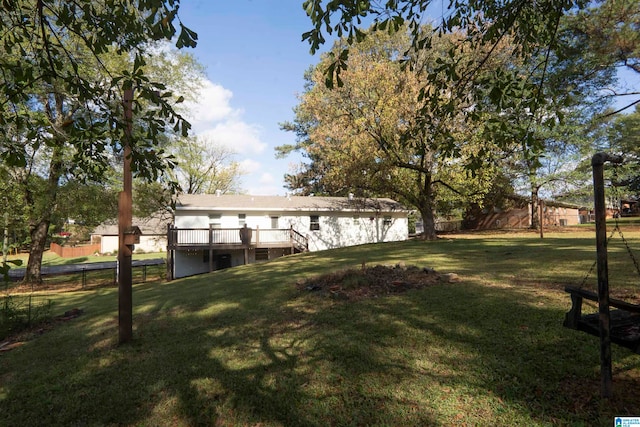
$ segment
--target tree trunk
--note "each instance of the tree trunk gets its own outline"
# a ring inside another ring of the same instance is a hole
[[[55,135],[51,141],[52,152],[48,168],[47,184],[42,194],[34,194],[27,190],[26,200],[33,206],[45,206],[42,210],[36,208],[30,213],[32,226],[30,232],[32,240],[27,268],[25,274],[24,283],[31,284],[38,284],[42,283],[41,270],[41,265],[52,217],[52,213],[56,208],[57,197],[59,182],[63,172],[64,160],[64,150],[66,139],[65,133],[61,131],[67,118],[64,111],[64,96],[56,92],[53,106],[49,99],[43,100],[46,113]],[[37,198],[42,201],[35,204],[33,198]]]
[[[420,196],[418,202],[418,209],[422,217],[424,230],[421,237],[425,240],[435,240],[438,238],[436,233],[434,209],[433,208],[433,192],[431,186],[431,176],[426,176],[426,183]]]
[[[24,284],[38,284],[42,283],[41,270],[41,265],[48,235],[49,227],[51,223],[52,213],[55,210],[59,181],[62,174],[62,150],[59,146],[53,149],[52,158],[49,167],[49,175],[46,190],[46,194],[29,195],[29,199],[36,197],[43,200],[36,205],[47,206],[41,213],[37,210],[31,213],[31,225],[30,229],[31,243],[30,252],[24,279]]]
[[[438,238],[436,233],[434,212],[433,205],[434,192],[432,186],[432,177],[430,173],[422,172],[419,177],[419,180],[422,181],[419,186],[419,194],[415,202],[416,206],[420,212],[423,222],[423,232],[421,238],[425,240],[435,240]]]
[[[424,228],[422,236],[423,240],[434,240],[438,239],[435,226],[435,217],[432,209],[429,202],[428,206],[422,207],[419,208],[423,221],[423,226]]]
[[[530,228],[534,230],[538,228],[540,223],[539,212],[539,202],[538,191],[539,189],[534,187],[531,191],[531,223]]]
[[[43,219],[30,230],[31,242],[30,252],[24,278],[24,283],[31,284],[38,284],[42,283],[41,268],[42,259],[46,244],[50,222],[48,219]]]
[[[9,220],[9,216],[8,212],[4,212],[4,224],[3,245],[3,265],[7,265],[8,249],[8,234]]]

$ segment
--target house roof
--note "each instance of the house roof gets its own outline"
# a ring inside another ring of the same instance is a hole
[[[356,212],[367,211],[373,212],[378,211],[390,212],[395,211],[406,211],[407,209],[399,203],[391,199],[385,198],[359,198],[337,197],[295,196],[258,196],[242,195],[184,194],[177,197],[176,204],[176,211],[183,210],[201,210],[236,211],[240,209],[248,211],[262,211],[266,210],[279,211],[310,211],[314,212],[327,211],[352,211]]]
[[[165,235],[167,232],[167,225],[172,222],[172,217],[169,215],[156,214],[156,215],[144,218],[137,217],[133,217],[132,221],[132,225],[139,227],[143,235]],[[118,235],[118,219],[114,218],[106,221],[95,228],[92,233],[94,235]]]
[[[581,207],[579,205],[558,201],[545,199],[541,199],[546,206],[576,209],[578,209]],[[517,194],[513,194],[505,197],[519,203],[524,207],[528,205],[531,201],[530,197]]]

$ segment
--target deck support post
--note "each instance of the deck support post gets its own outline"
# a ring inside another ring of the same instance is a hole
[[[213,247],[213,226],[211,223],[209,226],[209,236],[208,240],[209,246],[208,250],[209,252],[209,272],[215,271],[214,270],[214,261],[213,256],[214,252]]]
[[[173,232],[173,228],[172,224],[167,224],[167,246],[166,269],[166,281],[172,281],[174,276],[173,271],[173,261],[175,253],[175,248],[177,245],[176,233]]]

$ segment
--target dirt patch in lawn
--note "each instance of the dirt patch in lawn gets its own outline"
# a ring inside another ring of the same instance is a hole
[[[459,277],[453,273],[439,273],[429,267],[406,266],[401,263],[394,266],[382,265],[366,266],[333,272],[297,282],[297,287],[300,291],[314,293],[320,296],[345,300],[357,300],[365,298],[372,298],[401,293],[413,289],[418,289],[446,282],[459,282]]]

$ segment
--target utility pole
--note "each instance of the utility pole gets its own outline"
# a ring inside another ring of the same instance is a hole
[[[132,188],[131,155],[132,125],[133,116],[132,111],[133,89],[124,89],[124,116],[126,125],[123,146],[124,163],[123,172],[123,191],[119,193],[118,212],[119,235],[118,268],[119,324],[119,343],[123,344],[132,340],[132,260],[132,244],[130,240],[132,227]]]

